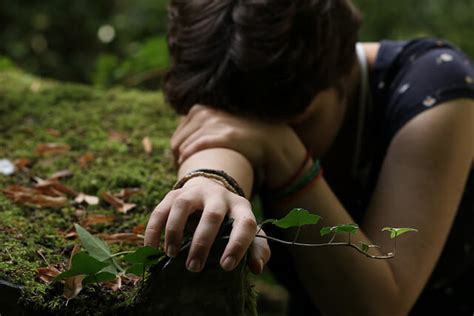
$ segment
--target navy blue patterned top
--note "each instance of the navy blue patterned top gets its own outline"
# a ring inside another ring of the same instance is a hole
[[[335,191],[335,193],[357,222],[363,217],[376,183],[385,156],[392,139],[403,126],[418,114],[447,101],[460,98],[474,98],[474,66],[467,56],[445,41],[434,39],[419,39],[408,41],[382,41],[375,65],[369,72],[370,90],[369,95],[372,105],[364,117],[364,128],[363,135],[371,135],[370,142],[363,142],[361,151],[365,153],[352,180],[354,190],[342,193]],[[474,231],[474,170],[472,168],[449,238],[433,274],[410,315],[442,314],[457,315],[472,315],[474,311]],[[286,285],[290,292],[290,315],[319,315],[296,276],[285,250],[272,244],[272,258],[269,266],[275,270],[276,277]]]

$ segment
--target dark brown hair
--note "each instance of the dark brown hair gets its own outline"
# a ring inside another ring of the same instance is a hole
[[[168,42],[172,61],[172,65],[164,80],[164,91],[168,101],[179,113],[184,114],[195,104],[203,104],[234,113],[262,118],[283,118],[303,112],[317,93],[329,87],[336,86],[339,80],[349,72],[355,61],[355,44],[361,20],[359,12],[354,8],[349,0],[171,0],[169,7],[169,21]]]

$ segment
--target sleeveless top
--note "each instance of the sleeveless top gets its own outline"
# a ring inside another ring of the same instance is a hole
[[[374,67],[369,72],[362,50],[358,47],[359,62],[362,70],[362,81],[354,157],[350,182],[354,190],[342,193],[335,191],[336,195],[357,223],[363,216],[372,195],[385,156],[392,139],[403,126],[417,115],[447,101],[462,98],[474,98],[474,66],[467,56],[446,41],[435,39],[424,38],[407,41],[382,41]],[[441,314],[462,315],[472,315],[474,311],[474,232],[474,169],[471,169],[457,214],[441,256],[425,288],[409,315]],[[284,247],[272,244],[272,257],[268,265],[274,272],[276,277],[290,291],[289,315],[320,315],[298,279],[288,252]]]

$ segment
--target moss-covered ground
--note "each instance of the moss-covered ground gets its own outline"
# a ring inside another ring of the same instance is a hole
[[[131,232],[136,225],[146,223],[149,213],[165,194],[175,180],[172,156],[169,150],[169,138],[176,125],[176,119],[171,109],[164,104],[162,94],[115,89],[105,91],[75,84],[58,83],[37,78],[15,70],[0,71],[0,159],[29,159],[29,167],[10,176],[0,175],[0,189],[16,184],[30,187],[34,185],[34,177],[45,179],[55,172],[66,169],[74,175],[60,181],[77,192],[98,196],[104,191],[117,192],[123,188],[140,188],[139,192],[128,200],[138,206],[126,214],[119,213],[102,200],[99,205],[84,206],[86,214],[106,214],[115,215],[113,223],[92,225],[88,229],[94,232],[121,233]],[[100,306],[109,306],[105,312],[113,312],[117,305],[124,304],[133,296],[134,287],[124,284],[120,293],[114,293],[103,287],[90,287],[66,305],[66,299],[62,295],[62,285],[58,283],[46,284],[38,278],[37,269],[49,265],[66,265],[76,240],[64,238],[64,232],[79,220],[73,200],[66,206],[58,209],[42,208],[14,203],[0,192],[0,278],[24,287],[22,293],[21,304],[33,310],[47,310],[60,314],[86,314]],[[70,150],[61,154],[41,155],[36,151],[37,146],[45,143],[57,143],[70,145]],[[154,149],[151,154],[145,153],[142,143],[143,137],[150,137]],[[95,158],[85,166],[81,166],[79,159],[88,152]],[[123,244],[113,244],[113,251],[127,250],[134,246]]]

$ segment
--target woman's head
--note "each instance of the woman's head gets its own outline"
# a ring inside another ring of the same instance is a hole
[[[338,81],[351,69],[355,59],[354,47],[361,19],[359,13],[348,0],[171,0],[169,8],[169,26],[168,41],[173,64],[164,81],[164,90],[169,102],[179,113],[184,114],[195,104],[200,103],[234,113],[262,118],[283,119],[303,112],[315,95],[324,89],[337,85]]]

